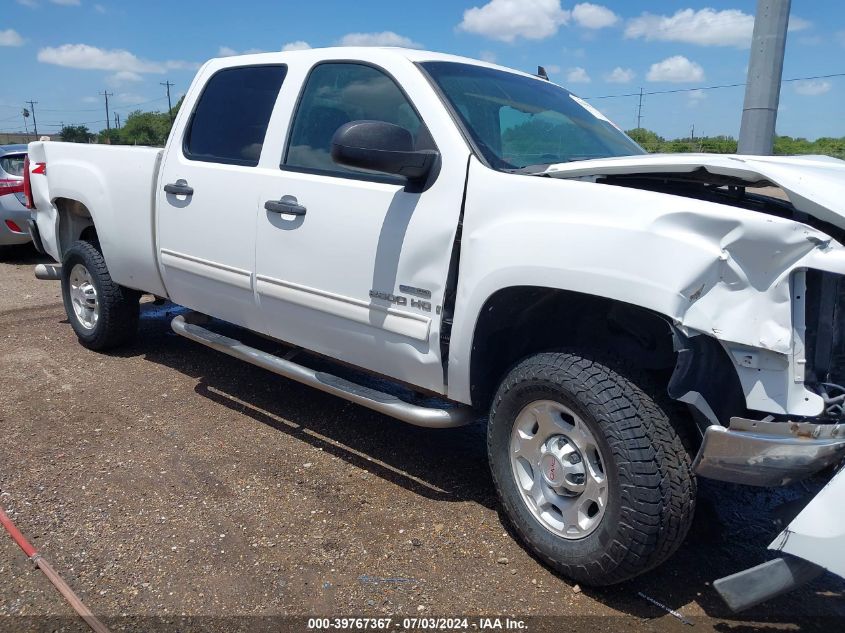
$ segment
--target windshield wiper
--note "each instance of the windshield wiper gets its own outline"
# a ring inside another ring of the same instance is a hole
[[[520,168],[508,169],[504,170],[510,173],[528,175],[542,175],[545,173],[549,166],[565,162],[571,162],[566,160],[561,160],[548,163],[544,163],[528,165]]]

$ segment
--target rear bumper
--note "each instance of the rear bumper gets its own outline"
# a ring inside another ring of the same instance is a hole
[[[696,475],[718,480],[754,486],[780,486],[806,478],[845,458],[845,424],[823,424],[788,422],[770,422],[733,418],[729,428],[714,425],[707,428],[702,445],[694,464]]]

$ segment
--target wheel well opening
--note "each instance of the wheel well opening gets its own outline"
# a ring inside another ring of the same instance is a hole
[[[60,253],[62,257],[67,250],[75,241],[82,240],[94,243],[98,241],[96,227],[90,212],[84,204],[78,201],[66,198],[59,198],[53,201],[58,211],[59,221],[59,243]]]
[[[484,410],[488,409],[500,381],[513,365],[530,355],[559,348],[567,348],[617,358],[633,369],[647,374],[651,383],[665,390],[673,380],[679,360],[673,328],[664,316],[634,305],[600,297],[562,290],[523,286],[504,289],[491,296],[483,307],[474,332],[471,365],[471,392],[474,405]],[[733,404],[742,393],[736,374],[718,343],[705,336],[700,337],[710,342],[709,367],[719,369],[718,386],[732,398],[715,398]],[[695,412],[700,426],[705,426],[714,420],[700,420]],[[706,376],[699,374],[701,380],[707,380]]]

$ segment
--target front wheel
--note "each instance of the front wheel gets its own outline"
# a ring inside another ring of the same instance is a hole
[[[92,350],[101,351],[117,347],[131,339],[137,331],[139,318],[139,292],[120,286],[112,280],[102,254],[93,243],[77,240],[64,254],[61,277],[63,300],[68,319],[82,345]]]
[[[695,484],[690,457],[664,411],[644,389],[607,365],[572,353],[540,353],[519,363],[502,381],[493,403],[488,431],[488,453],[492,474],[502,505],[520,538],[547,564],[573,580],[593,586],[616,584],[650,570],[668,558],[685,538],[694,514]]]

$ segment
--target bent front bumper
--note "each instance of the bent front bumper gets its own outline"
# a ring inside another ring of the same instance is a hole
[[[845,458],[845,424],[817,424],[813,423],[757,421],[740,418],[732,418],[729,428],[714,425],[707,428],[702,445],[693,466],[697,475],[717,480],[755,486],[779,486],[808,477]]]

